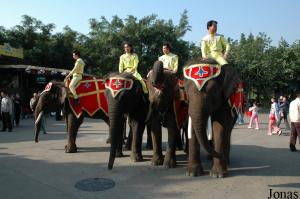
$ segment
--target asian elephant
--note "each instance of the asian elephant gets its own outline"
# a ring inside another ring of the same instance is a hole
[[[110,125],[109,132],[111,136],[111,144],[110,155],[108,165],[108,169],[111,170],[113,166],[116,155],[117,149],[121,150],[122,148],[123,139],[122,138],[124,126],[124,115],[127,114],[129,123],[131,130],[131,138],[127,138],[132,140],[131,149],[131,158],[134,162],[143,160],[142,153],[142,144],[143,132],[145,128],[145,122],[148,111],[149,106],[149,102],[147,96],[143,92],[142,86],[139,81],[135,79],[133,75],[129,73],[112,73],[106,80],[106,89],[105,94],[107,98],[108,104],[108,111],[109,121]]]
[[[103,120],[108,124],[109,120],[107,114],[101,109],[99,109],[91,116],[84,111],[82,111],[82,114],[76,116],[69,103],[69,99],[67,96],[68,91],[63,82],[50,82],[46,87],[47,89],[43,91],[40,95],[36,105],[34,114],[35,116],[35,142],[38,142],[39,135],[41,122],[41,116],[46,113],[55,112],[62,110],[64,111],[66,125],[67,135],[67,143],[65,147],[65,153],[73,153],[77,152],[76,140],[77,136],[78,130],[83,121],[84,117],[98,118]],[[84,82],[88,85],[89,81]],[[82,101],[81,103],[84,105],[85,102]]]
[[[213,70],[208,71],[203,65],[211,64],[216,66],[218,64],[211,60],[203,60],[200,58],[195,58],[186,64],[187,67],[191,66],[193,68],[184,69],[185,81],[185,87],[189,101],[189,115],[191,119],[192,133],[191,138],[189,141],[189,160],[186,175],[191,176],[203,175],[203,170],[200,158],[200,142],[213,158],[212,167],[209,174],[213,177],[224,177],[227,171],[227,165],[229,161],[230,141],[231,132],[237,118],[237,114],[230,106],[228,102],[230,97],[236,89],[238,84],[240,81],[237,71],[229,64],[223,65],[220,70],[219,75],[214,78],[207,80],[207,82],[203,84],[201,90],[197,84],[202,82],[201,76],[208,73]],[[212,144],[208,141],[207,132],[206,133],[209,115],[211,117],[212,129]]]
[[[152,165],[156,166],[159,165],[164,165],[165,168],[176,168],[176,150],[177,142],[180,138],[179,130],[177,124],[174,104],[175,100],[179,100],[180,96],[179,89],[178,80],[176,76],[172,71],[164,69],[162,61],[156,61],[153,66],[153,70],[148,73],[147,84],[149,91],[149,97],[151,112],[152,139],[153,149]],[[162,126],[166,127],[168,131],[168,137],[167,150],[163,161],[162,148]]]

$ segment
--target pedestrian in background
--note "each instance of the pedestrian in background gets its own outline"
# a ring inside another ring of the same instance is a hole
[[[6,131],[7,127],[9,132],[12,132],[12,124],[11,120],[12,108],[12,104],[11,100],[7,94],[6,92],[2,91],[1,94],[2,98],[1,103],[1,111],[3,124],[2,129],[2,131]]]
[[[290,130],[290,126],[287,118],[289,106],[287,99],[284,95],[282,98],[282,100],[279,106],[279,118],[277,122],[277,126],[280,127],[281,120],[283,119],[285,123],[286,129],[289,130]]]
[[[299,140],[300,136],[300,90],[298,90],[296,94],[297,95],[296,99],[291,102],[289,108],[289,114],[291,123],[291,127],[290,144],[290,150],[293,151],[291,152],[296,151],[296,146],[295,148],[297,137],[297,135]],[[300,139],[299,142],[300,144]]]
[[[252,123],[254,120],[256,124],[256,128],[254,129],[259,130],[258,117],[258,110],[257,103],[255,100],[253,103],[253,106],[249,108],[249,112],[250,111],[252,112],[250,120],[248,127],[248,128],[252,128]]]
[[[278,119],[277,109],[277,105],[275,97],[272,97],[271,100],[272,105],[271,103],[271,105],[269,117],[268,134],[268,135],[272,135],[272,130],[274,129],[273,135],[274,134],[281,135],[282,131],[281,130],[277,125],[276,122]]]
[[[21,109],[22,103],[19,93],[16,93],[16,95],[14,101],[14,116],[17,128],[19,125],[21,113]]]

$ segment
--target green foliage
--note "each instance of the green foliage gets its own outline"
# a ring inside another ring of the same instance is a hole
[[[292,94],[299,86],[299,68],[300,64],[299,43],[295,42],[291,47],[283,38],[279,43],[278,47],[271,46],[271,39],[264,33],[259,33],[256,37],[251,34],[246,37],[243,33],[238,41],[231,41],[232,49],[230,61],[240,72],[241,77],[245,83],[247,92],[248,91],[254,92],[259,99],[260,100],[269,100],[271,95],[285,94],[286,95]]]
[[[71,29],[67,26],[60,32],[54,34],[55,24],[43,24],[41,21],[27,15],[22,16],[21,23],[10,29],[6,29],[0,25],[0,44],[8,42],[14,47],[20,47],[24,48],[25,59],[21,63],[41,66],[71,69],[74,63],[72,56],[72,50],[76,49],[80,50],[81,54],[87,65],[86,66],[85,72],[103,77],[109,73],[118,70],[119,57],[123,52],[123,42],[128,41],[133,44],[135,53],[137,53],[140,61],[138,70],[144,77],[158,58],[162,53],[162,44],[167,41],[172,45],[172,52],[179,56],[179,76],[182,75],[182,68],[189,58],[201,56],[201,52],[200,47],[191,42],[184,41],[183,37],[191,28],[188,21],[187,11],[184,9],[178,24],[174,25],[172,20],[167,20],[159,19],[157,15],[146,16],[140,19],[130,15],[123,19],[114,15],[110,21],[104,17],[89,20],[90,30],[88,34],[84,35]],[[267,98],[274,94],[291,94],[300,84],[300,41],[297,41],[290,45],[282,38],[277,47],[271,46],[271,39],[264,33],[259,33],[258,36],[241,34],[240,40],[235,40],[229,39],[232,49],[229,62],[237,68],[241,77],[246,85],[246,91],[254,92],[260,99]],[[2,57],[0,63],[4,63]],[[8,61],[13,64],[12,59]]]

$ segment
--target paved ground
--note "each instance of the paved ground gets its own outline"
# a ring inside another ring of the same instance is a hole
[[[55,121],[51,118],[47,119],[48,134],[40,136],[41,140],[37,145],[33,141],[33,119],[22,120],[20,127],[14,129],[12,133],[0,132],[0,199],[17,199],[28,198],[32,199],[49,198],[53,199],[104,198],[128,198],[132,199],[153,198],[238,198],[246,198],[260,199],[269,197],[270,189],[275,193],[275,197],[285,194],[295,193],[300,198],[300,152],[290,152],[288,148],[289,134],[278,136],[267,136],[267,115],[260,115],[261,124],[260,130],[248,129],[246,125],[237,125],[233,131],[231,161],[228,177],[223,179],[213,179],[207,174],[211,163],[206,159],[206,155],[202,153],[203,165],[206,171],[206,175],[199,177],[185,177],[185,171],[187,160],[186,155],[182,152],[178,152],[179,166],[174,169],[165,169],[161,167],[154,167],[150,166],[151,151],[144,151],[144,157],[146,161],[139,163],[132,163],[128,157],[129,152],[125,152],[127,157],[116,160],[114,170],[107,171],[107,164],[109,147],[105,142],[109,128],[99,120],[86,120],[80,130],[77,144],[79,148],[79,152],[75,154],[66,154],[63,149],[66,142],[66,135],[64,131],[64,123]],[[107,178],[115,181],[115,187],[105,191],[91,192],[79,190],[75,186],[76,182],[90,178]],[[163,139],[166,140],[166,132]]]

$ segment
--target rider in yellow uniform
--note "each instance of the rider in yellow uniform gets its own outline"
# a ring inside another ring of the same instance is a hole
[[[224,37],[225,36],[216,33],[217,31],[217,22],[212,20],[207,23],[208,35],[207,35],[202,39],[201,44],[201,48],[202,56],[204,59],[209,58],[211,58],[215,60],[221,65],[228,64],[227,59],[229,54],[230,48],[230,46],[228,42]]]
[[[143,90],[143,91],[146,95],[148,92],[147,87],[141,76],[138,72],[137,69],[139,60],[137,54],[133,53],[132,52],[133,48],[131,43],[128,42],[124,44],[124,49],[125,53],[124,54],[120,56],[119,69],[119,71],[120,73],[125,72],[132,73],[133,76],[141,83]]]
[[[170,44],[168,43],[164,43],[163,46],[163,51],[164,55],[160,56],[158,59],[158,60],[163,62],[163,67],[169,70],[173,71],[173,73],[177,73],[178,69],[178,56],[170,52]]]
[[[72,71],[66,76],[65,81],[71,77],[72,75],[72,79],[69,85],[69,88],[74,97],[75,103],[75,105],[78,105],[79,101],[78,96],[75,89],[77,85],[80,81],[82,79],[82,75],[84,70],[85,63],[83,61],[80,56],[80,52],[76,50],[74,50],[73,53],[73,58],[76,60],[75,65]]]

